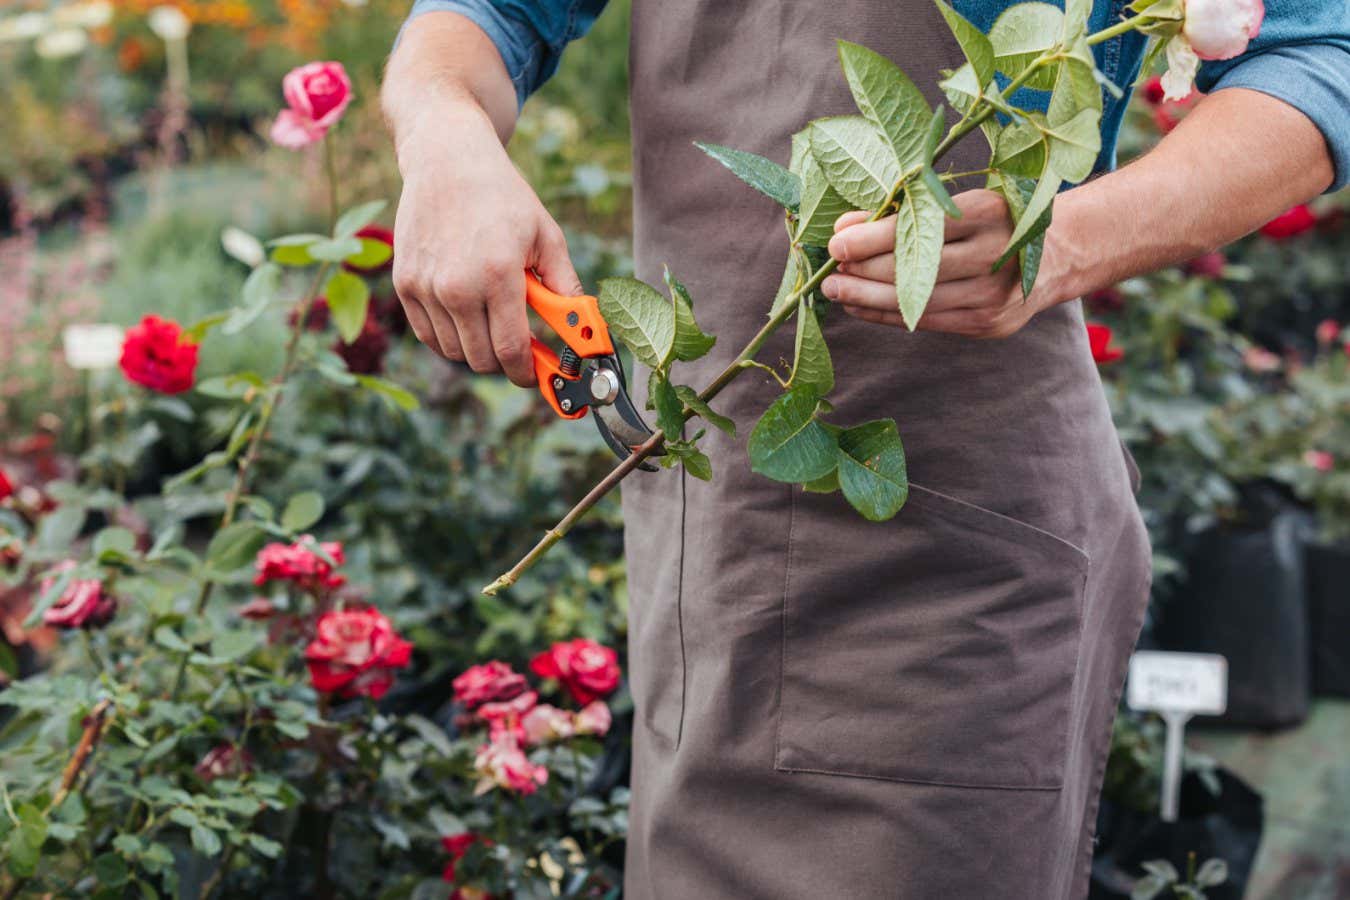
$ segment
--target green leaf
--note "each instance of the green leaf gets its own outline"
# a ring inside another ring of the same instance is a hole
[[[902,169],[908,169],[921,162],[930,109],[921,92],[907,76],[890,60],[862,46],[845,41],[838,41],[838,49],[841,65],[859,110],[889,140]],[[898,178],[898,174],[885,185],[887,192]]]
[[[171,627],[167,625],[161,625],[154,630],[153,637],[155,643],[169,650],[180,653],[189,653],[194,649]]]
[[[824,476],[836,466],[837,446],[834,438],[815,418],[819,397],[811,391],[799,388],[787,391],[769,407],[753,429],[748,442],[748,450],[753,470],[774,480],[785,482],[807,482]]]
[[[346,211],[339,217],[334,230],[334,238],[340,238],[352,236],[357,231],[369,224],[380,214],[387,205],[387,200],[376,200],[361,204]]]
[[[870,521],[884,521],[894,516],[904,504],[908,495],[908,486],[905,456],[894,420],[887,419],[873,421],[842,431],[838,437],[838,478],[842,492],[851,505]]]
[[[1048,166],[1063,180],[1073,183],[1081,182],[1090,175],[1100,150],[1100,113],[1093,109],[1082,109],[1070,120],[1048,129],[1049,145],[1049,157]]]
[[[679,442],[666,444],[667,451],[679,460],[689,474],[704,481],[711,481],[713,475],[710,458],[690,442]]]
[[[248,656],[259,644],[259,633],[252,630],[225,630],[215,635],[210,641],[210,655],[219,660],[233,662]]]
[[[807,389],[822,397],[830,393],[834,386],[834,372],[831,357],[814,309],[804,299],[799,302],[792,372],[788,385]]]
[[[697,415],[730,436],[734,437],[736,432],[734,421],[729,418],[714,411],[706,402],[701,399],[695,389],[687,385],[674,385],[674,390],[680,401]]]
[[[996,68],[1010,78],[1017,78],[1034,59],[1057,44],[1060,38],[1063,24],[1063,12],[1053,5],[1039,2],[1027,2],[1009,7],[996,19],[988,34],[994,51]],[[1047,66],[1025,81],[1027,87],[1043,90],[1053,89],[1055,73],[1053,66]]]
[[[819,478],[803,483],[803,491],[810,493],[832,493],[840,489],[838,467]]]
[[[414,394],[402,387],[381,377],[368,375],[355,375],[355,381],[365,388],[377,394],[393,409],[405,411],[412,411],[420,408],[420,402]]]
[[[860,116],[841,116],[814,120],[810,130],[811,151],[831,186],[850,203],[859,208],[877,211],[885,202],[891,189],[899,180],[901,169],[895,151],[872,123]]]
[[[921,178],[924,184],[943,210],[946,215],[957,220],[964,215],[949,193],[946,187],[931,166],[925,165],[921,172]]]
[[[1048,226],[1051,208],[1061,183],[1057,175],[1048,170],[1038,182],[1027,203],[1021,219],[1016,223],[1013,234],[999,259],[994,266],[995,271],[1002,266],[1009,258]]]
[[[266,384],[260,376],[252,372],[239,372],[203,380],[196,385],[196,391],[204,395],[220,399],[240,399],[248,395],[250,391],[263,388]]]
[[[327,239],[323,235],[307,233],[283,236],[268,243],[272,248],[271,259],[278,264],[288,266],[306,266],[311,265],[316,261],[310,254],[308,248],[316,242]]]
[[[785,208],[796,209],[800,203],[801,193],[801,181],[796,175],[771,160],[749,152],[714,144],[695,141],[695,146],[723,165],[744,182],[767,196]]]
[[[198,823],[190,828],[191,841],[194,848],[204,856],[213,857],[220,852],[222,846],[219,836],[214,830]]]
[[[373,269],[383,265],[391,259],[393,254],[393,248],[383,241],[374,238],[363,237],[355,239],[360,242],[361,249],[357,252],[346,257],[343,262],[362,269]]]
[[[667,378],[657,377],[652,380],[652,400],[657,416],[657,423],[668,441],[678,441],[681,436],[684,422],[683,415],[684,406],[673,387]]]
[[[95,536],[93,543],[93,554],[102,563],[107,556],[109,562],[121,557],[130,557],[136,554],[136,538],[133,532],[123,527],[110,527],[102,530]]]
[[[125,861],[119,854],[110,852],[97,857],[93,860],[92,867],[93,873],[101,885],[105,887],[119,887],[125,884],[130,876],[129,870]]]
[[[369,289],[365,281],[354,274],[343,271],[336,271],[327,281],[324,291],[333,320],[344,343],[350,344],[359,336],[366,322],[369,300]]]
[[[995,149],[991,165],[1002,172],[1032,178],[1038,177],[1045,168],[1047,156],[1047,140],[1043,131],[1043,118],[1037,113],[1030,118],[1004,126],[997,134]]]
[[[291,496],[283,510],[280,523],[282,528],[290,532],[299,532],[309,528],[320,520],[325,510],[325,504],[322,495],[314,491],[307,491]]]
[[[275,263],[270,262],[261,264],[251,272],[243,287],[241,305],[232,310],[222,327],[222,332],[226,334],[237,334],[258,318],[275,298],[280,290],[282,269]]]
[[[673,357],[675,332],[675,316],[673,304],[652,287],[634,278],[610,278],[601,281],[598,299],[601,312],[613,334],[629,348],[638,360],[652,369],[663,369]]]
[[[269,859],[275,859],[279,857],[283,849],[282,845],[278,842],[257,834],[250,833],[244,837],[249,846],[257,853]]]
[[[310,256],[317,260],[332,263],[341,263],[345,258],[361,253],[362,245],[359,239],[352,237],[319,240],[307,248]]]
[[[963,114],[967,113],[982,99],[1006,114],[1007,105],[997,98],[996,84],[990,82],[980,83],[971,65],[967,62],[938,83],[954,109]],[[980,123],[980,128],[991,148],[995,147],[999,124],[996,118],[991,117]]]
[[[986,85],[994,78],[995,66],[995,52],[990,39],[980,30],[942,0],[935,0],[939,10],[943,16],[967,59],[980,85]]]
[[[204,317],[194,323],[183,332],[184,339],[195,343],[201,343],[212,329],[222,324],[229,319],[231,313],[216,313]]]
[[[920,319],[935,286],[944,238],[945,223],[942,205],[923,181],[909,183],[901,197],[897,218],[895,244],[895,283],[898,308],[907,327],[912,331]]]
[[[208,545],[206,560],[208,566],[218,574],[228,574],[251,563],[265,542],[267,535],[253,522],[235,522],[218,531]]]
[[[674,358],[683,361],[692,361],[700,358],[708,352],[716,342],[716,338],[701,331],[694,316],[692,305],[692,299],[684,285],[665,267],[664,272],[664,279],[671,296],[675,318],[675,331],[673,345]]]
[[[803,164],[803,177],[802,200],[799,208],[797,225],[793,240],[799,243],[824,246],[834,234],[834,224],[838,217],[856,208],[833,188],[823,170],[813,157],[809,156]]]

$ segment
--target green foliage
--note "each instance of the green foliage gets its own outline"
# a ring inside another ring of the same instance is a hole
[[[770,160],[755,154],[710,143],[696,142],[697,147],[722,164],[743,181],[787,209],[795,210],[801,201],[801,182],[793,173]]]

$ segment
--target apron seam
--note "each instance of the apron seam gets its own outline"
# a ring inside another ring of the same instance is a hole
[[[793,551],[793,541],[796,517],[797,493],[789,487],[789,512],[784,571],[784,579],[782,601],[780,605],[780,654],[777,691],[777,720],[775,724],[773,763],[775,770],[789,772],[780,763],[783,722],[785,717],[784,706],[784,688],[787,647],[788,612]]]
[[[683,588],[685,564],[687,508],[687,473],[682,465],[680,471],[680,545],[676,599],[677,632],[680,652],[681,685],[678,722],[674,748],[677,752],[681,744],[685,714],[688,674],[683,617]]]
[[[830,777],[842,777],[863,779],[893,783],[957,789],[1017,792],[1061,792],[1065,785],[1004,785],[989,783],[971,783],[913,778],[901,778],[874,774],[853,772],[836,769],[821,769],[801,767],[777,766],[778,771],[792,773],[812,774]]]

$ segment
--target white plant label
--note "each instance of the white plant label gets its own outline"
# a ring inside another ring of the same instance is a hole
[[[1174,712],[1205,715],[1219,715],[1225,711],[1227,695],[1227,660],[1221,655],[1154,651],[1138,651],[1130,659],[1127,700],[1131,708],[1138,711]]]

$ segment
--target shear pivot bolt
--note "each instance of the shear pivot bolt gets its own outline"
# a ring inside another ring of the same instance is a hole
[[[563,379],[559,376],[555,376],[552,380],[552,384],[555,390],[560,390],[564,387],[565,383]]]
[[[573,404],[571,400],[566,398],[560,399],[560,407],[565,412],[569,412],[573,409]]]

